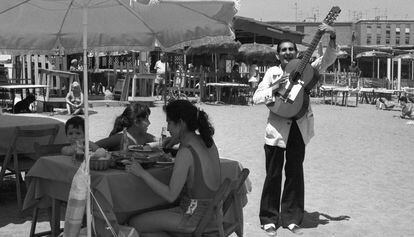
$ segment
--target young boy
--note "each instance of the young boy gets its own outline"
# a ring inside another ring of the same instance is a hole
[[[61,151],[62,155],[68,155],[70,156],[76,153],[77,143],[77,141],[80,141],[82,145],[82,149],[84,149],[85,126],[83,118],[79,116],[75,116],[67,120],[67,121],[65,125],[65,132],[69,142],[71,145],[63,147]],[[97,145],[92,142],[89,142],[89,144],[90,150],[95,151],[99,148]]]

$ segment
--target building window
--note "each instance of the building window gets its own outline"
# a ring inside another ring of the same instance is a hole
[[[401,35],[400,34],[400,28],[398,25],[395,30],[397,36]]]
[[[371,34],[372,33],[371,26],[369,25],[367,25],[367,34]]]
[[[381,35],[379,34],[377,34],[376,39],[376,44],[379,45],[381,44]]]
[[[409,44],[410,40],[410,25],[406,25],[405,30],[405,44]]]
[[[380,34],[382,30],[381,28],[382,28],[380,24],[378,24],[377,27],[377,34]]]
[[[296,26],[296,31],[304,33],[304,26]]]
[[[400,44],[400,38],[398,35],[395,40],[395,44],[398,45]]]
[[[367,35],[367,41],[366,39],[367,45],[370,45],[372,40],[372,36],[371,35]]]
[[[385,38],[386,36],[385,41],[385,43],[389,45],[390,43],[391,27],[390,25],[386,25],[386,33]]]

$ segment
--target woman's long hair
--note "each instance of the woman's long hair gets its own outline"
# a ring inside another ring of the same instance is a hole
[[[111,131],[110,136],[111,136],[118,133],[124,129],[122,128],[128,128],[132,126],[137,121],[143,120],[144,119],[148,116],[150,115],[150,111],[149,106],[138,103],[132,103],[128,105],[127,105],[125,109],[122,114],[115,119],[113,130]]]
[[[166,114],[168,119],[176,123],[178,123],[181,119],[187,126],[188,130],[195,132],[197,129],[199,133],[204,142],[207,147],[211,147],[213,145],[214,141],[213,142],[214,129],[209,120],[208,115],[204,111],[199,109],[190,102],[186,100],[176,100],[169,103],[165,108]]]

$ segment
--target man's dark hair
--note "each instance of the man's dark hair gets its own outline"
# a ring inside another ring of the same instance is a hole
[[[79,128],[83,131],[85,132],[85,123],[83,118],[79,116],[73,116],[73,117],[67,120],[65,124],[65,132],[67,136],[67,132],[70,125],[72,125],[73,128]]]
[[[283,39],[278,43],[277,48],[277,52],[280,53],[280,48],[281,44],[286,43],[292,43],[294,46],[294,48],[296,52],[298,51],[296,43],[289,39]]]

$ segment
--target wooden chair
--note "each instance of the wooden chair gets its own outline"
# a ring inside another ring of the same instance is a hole
[[[242,188],[250,172],[248,168],[244,168],[239,175],[238,179],[232,182],[231,189],[229,194],[225,200],[223,204],[223,216],[226,216],[230,207],[234,205],[236,221],[235,223],[228,223],[224,222],[223,225],[225,236],[228,236],[234,232],[235,232],[238,237],[243,237],[243,207],[240,198]]]
[[[52,214],[57,213],[51,209],[57,208],[61,208],[59,204],[54,202],[51,208],[48,209],[48,214],[49,214],[51,230],[38,233],[35,233],[36,227],[37,222],[40,209],[38,206],[34,206],[33,215],[30,232],[30,237],[48,236],[49,235],[53,236],[57,236],[57,234],[63,230],[60,227],[60,217],[54,216]],[[41,145],[35,141],[34,145],[34,149],[36,154],[36,158],[38,159],[42,156],[49,155],[57,155],[61,154],[61,149],[65,146],[71,145],[69,143],[61,144],[57,144]]]
[[[206,228],[215,214],[216,218],[216,222],[218,230],[218,237],[224,237],[225,235],[223,227],[223,211],[222,213],[223,203],[224,199],[226,198],[230,191],[231,179],[226,178],[219,188],[214,197],[196,228],[195,231],[190,236],[196,237],[200,237],[204,236]]]
[[[201,220],[196,229],[191,235],[195,237],[208,236],[217,236],[217,233],[207,233],[204,231],[214,215],[216,216],[216,222],[218,230],[218,237],[225,237],[231,235],[234,231],[238,237],[243,237],[243,215],[242,204],[239,195],[241,195],[241,191],[244,183],[248,176],[250,171],[246,168],[241,171],[237,180],[231,181],[229,183],[229,179],[226,179],[220,187]],[[236,223],[228,223],[224,222],[224,217],[232,205],[236,206],[235,207]]]
[[[26,156],[29,154],[17,154],[17,148],[19,139],[24,138],[37,138],[50,136],[48,144],[53,144],[60,128],[57,124],[45,129],[40,130],[30,129],[25,129],[18,127],[16,127],[14,132],[11,136],[11,145],[8,150],[4,159],[0,174],[0,187],[6,174],[6,170],[11,171],[7,175],[11,174],[15,174],[16,178],[16,184],[17,202],[19,211],[23,210],[22,209],[21,183],[23,179],[20,172],[27,172],[32,166],[35,162],[35,159],[31,156]]]

